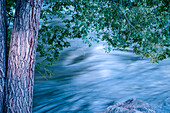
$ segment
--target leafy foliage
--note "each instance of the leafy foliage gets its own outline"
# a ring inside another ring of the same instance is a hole
[[[49,61],[45,65],[47,66],[51,64],[49,62],[53,62],[57,59],[60,52],[63,48],[71,46],[68,39],[80,38],[91,47],[91,41],[99,42],[103,41],[107,42],[106,51],[109,52],[112,50],[117,50],[128,51],[129,49],[133,49],[133,52],[144,57],[150,57],[151,61],[154,63],[167,58],[170,56],[169,43],[170,45],[169,26],[169,0],[155,0],[151,1],[143,0],[60,0],[62,1],[54,0],[48,0],[44,2],[43,7],[41,15],[41,21],[39,33],[39,39],[37,51],[40,53],[40,56],[45,57],[44,61]],[[89,33],[93,33],[97,35],[94,37],[89,37]],[[15,3],[11,2],[11,0],[7,1],[12,4],[11,7],[15,7]],[[8,10],[11,14],[12,8],[8,7]],[[63,22],[59,25],[54,23],[56,22]]]
[[[91,41],[97,41],[95,42],[105,41],[109,44],[105,51],[109,52],[112,50],[129,50],[126,48],[133,48],[133,52],[144,57],[150,57],[152,62],[157,62],[164,59],[168,58],[170,54],[169,47],[170,38],[169,37],[169,18],[168,0],[161,0],[149,1],[145,2],[145,0],[98,0],[75,0],[73,1],[61,1],[63,2],[55,1],[50,1],[46,2],[45,7],[42,13],[44,24],[40,31],[40,35],[41,39],[39,43],[39,50],[42,56],[47,56],[47,60],[51,61],[53,59],[58,57],[59,51],[63,49],[63,47],[68,47],[71,45],[65,39],[79,38],[83,39],[85,43],[89,43],[89,46],[91,46]],[[51,25],[49,25],[48,20],[53,18],[56,14],[65,24],[63,27]],[[88,37],[88,33],[95,33],[97,37]],[[66,15],[71,16],[71,19],[65,19]],[[52,54],[47,55],[48,51]]]

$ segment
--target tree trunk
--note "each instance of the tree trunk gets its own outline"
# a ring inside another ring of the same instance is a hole
[[[16,6],[16,10],[11,40],[10,45],[9,56],[8,61],[7,82],[6,98],[5,103],[6,107],[5,108],[5,112],[10,113],[31,113],[32,111],[33,86],[34,82],[34,68],[35,64],[36,50],[38,34],[38,30],[40,18],[40,14],[43,0],[17,0]]]
[[[6,46],[7,48],[6,43],[7,40],[6,35],[7,37],[6,30],[7,26],[6,25],[6,17],[5,4],[5,0],[0,0],[0,113],[4,112],[3,111],[4,105],[3,107],[4,95],[4,79],[6,72]]]

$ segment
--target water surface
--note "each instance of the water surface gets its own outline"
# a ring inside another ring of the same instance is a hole
[[[125,52],[115,51],[108,54],[104,52],[102,44],[95,44],[90,48],[79,40],[74,40],[76,41],[72,41],[72,47],[65,49],[61,54],[58,62],[54,65],[49,68],[56,74],[47,80],[45,79],[36,72],[35,75],[34,100],[33,112],[36,113],[99,113],[104,111],[108,106],[118,102],[124,101],[131,98],[136,98],[144,101],[148,103],[159,113],[170,113],[170,59],[166,59],[158,64],[151,64],[149,59],[142,59],[141,56],[138,56],[130,52]]]

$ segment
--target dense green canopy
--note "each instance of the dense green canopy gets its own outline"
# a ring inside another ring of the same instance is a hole
[[[170,46],[169,25],[170,20],[169,17],[170,12],[169,7],[169,0],[151,0],[153,1],[145,0],[55,0],[49,0],[44,2],[44,7],[41,13],[41,27],[39,31],[39,37],[38,50],[42,56],[46,56],[46,60],[51,61],[55,60],[58,56],[60,51],[65,47],[69,47],[70,43],[66,40],[68,39],[81,38],[84,42],[89,44],[91,47],[91,41],[99,42],[103,41],[107,42],[106,51],[109,52],[112,50],[121,50],[126,51],[133,48],[133,52],[137,54],[137,55],[141,55],[145,58],[150,57],[152,63],[168,58],[170,55],[169,44]],[[16,3],[11,0],[7,1],[8,5],[7,10],[12,16],[12,10]],[[63,26],[59,26],[53,23],[49,23],[49,21],[55,21],[54,18],[60,18],[64,24]],[[88,34],[93,33],[97,35],[94,37],[89,37]],[[8,16],[8,20],[10,20],[10,16]]]

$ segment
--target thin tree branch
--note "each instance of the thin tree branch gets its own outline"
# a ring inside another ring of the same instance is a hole
[[[114,2],[112,3],[114,4],[120,9],[128,23],[129,23],[129,25],[137,31],[138,31],[136,27],[132,25],[130,21],[129,20],[126,15],[119,6],[123,7],[122,8],[124,7],[120,4],[118,4]]]
[[[121,10],[124,15],[125,19],[128,21],[129,25],[133,27],[136,31],[138,31],[131,23],[128,19],[125,13]]]
[[[11,21],[11,17],[14,18],[16,17],[12,15],[6,11],[6,15],[7,13],[9,15],[9,19],[8,23],[7,28],[9,27]]]
[[[16,17],[12,15],[6,11],[7,14],[11,17],[15,18]]]

